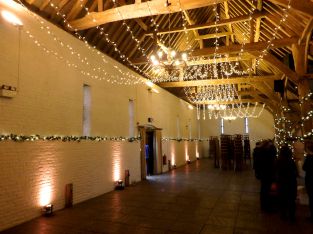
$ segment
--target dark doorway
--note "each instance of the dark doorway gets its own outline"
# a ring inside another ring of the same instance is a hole
[[[150,176],[154,174],[154,131],[147,131],[146,134],[146,143],[145,148],[146,166],[146,171],[148,176]]]

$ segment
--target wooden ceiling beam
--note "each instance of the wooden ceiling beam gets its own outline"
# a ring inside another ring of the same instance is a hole
[[[310,17],[312,17],[313,15],[313,2],[309,0],[292,0],[291,3],[291,9],[295,10],[296,11],[300,12]],[[276,4],[280,5],[284,7],[287,7],[288,3],[288,0],[265,0],[263,1],[268,1],[273,3]]]
[[[97,0],[98,12],[100,12],[104,10],[103,0]],[[95,0],[93,1],[96,2]]]
[[[268,54],[263,57],[264,60],[268,62],[273,66],[275,67],[288,77],[290,80],[297,84],[299,80],[299,75],[288,67],[288,66],[283,63],[278,59],[274,56],[268,53]],[[249,53],[257,57],[258,55],[259,57],[260,52],[258,52],[254,51],[256,52],[251,52]]]
[[[44,0],[39,8],[41,12],[42,11],[49,5],[49,4],[51,0]]]
[[[91,13],[80,19],[75,20],[70,22],[72,26],[71,30],[82,30],[104,24],[122,20],[132,19],[150,16],[163,14],[167,14],[181,11],[181,9],[187,10],[192,9],[199,8],[211,5],[225,1],[223,0],[179,0],[171,1],[171,5],[167,6],[164,0],[155,0],[153,1],[141,2],[122,6],[104,11],[102,12],[95,12]]]
[[[196,38],[199,38],[199,39],[198,39],[199,41],[199,46],[201,50],[203,47],[203,41],[204,40],[200,39],[199,36],[200,38],[198,31],[199,30],[193,30],[193,33],[195,37]],[[188,11],[184,10],[186,11],[183,11],[184,14],[189,25],[193,25],[195,24],[193,20],[190,17],[188,13]]]
[[[254,40],[251,42],[257,42],[259,41],[260,33],[261,23],[262,19],[263,18],[259,17],[257,19],[256,17],[255,26],[255,32],[251,32],[252,38],[250,39]],[[263,2],[262,0],[258,0],[257,2],[257,6],[256,8],[258,11],[262,11],[263,6]]]
[[[289,46],[297,42],[299,38],[297,37],[291,37],[289,38],[278,39],[272,40],[271,46],[272,44],[271,49],[281,47]],[[244,51],[247,52],[258,51],[262,51],[267,48],[268,44],[268,42],[263,41],[261,42],[249,43],[245,44]],[[242,47],[242,45],[238,44],[234,45],[228,46],[220,46],[218,50],[218,54],[220,54],[237,53],[241,51]],[[214,54],[215,50],[215,47],[210,47],[208,48],[201,49],[197,50],[194,50],[191,54],[192,57],[203,56],[208,56]]]
[[[216,33],[201,35],[199,35],[194,39],[199,40],[210,39],[214,38],[218,38],[228,36],[230,36],[234,34],[231,32],[222,32],[220,33]]]
[[[200,86],[216,85],[225,84],[235,84],[248,83],[250,84],[263,82],[265,81],[279,79],[277,76],[269,75],[271,76],[254,76],[250,77],[248,76],[236,77],[225,79],[217,79],[197,80],[188,81],[170,82],[164,82],[158,83],[159,86],[163,88],[185,87]]]
[[[224,4],[224,10],[226,19],[230,19],[229,10],[229,5],[227,1],[225,1]],[[231,33],[233,33],[233,31],[231,23],[229,23],[228,25],[227,23],[228,31]],[[234,36],[235,35],[231,34],[231,40],[233,44],[234,42]]]
[[[82,5],[84,8],[85,4],[86,6],[87,0],[83,0],[81,1],[76,1],[76,2],[66,17],[68,21],[72,20],[79,14],[82,9]]]
[[[244,15],[240,16],[228,19],[223,19],[217,22],[213,21],[208,22],[203,24],[194,25],[186,26],[186,28],[183,27],[173,28],[170,30],[166,29],[162,30],[159,30],[157,33],[158,35],[165,34],[181,32],[193,30],[198,30],[202,29],[213,28],[223,26],[230,24],[241,23],[239,22],[249,21],[250,19],[250,15]],[[251,15],[252,18],[265,17],[266,17],[267,13],[263,12],[256,12]],[[147,35],[153,35],[153,32],[147,32]]]
[[[245,44],[244,49],[244,51],[250,53],[255,52],[256,56],[258,56],[260,52],[257,51],[262,51],[267,48],[268,44],[268,43],[263,41],[261,42],[249,43]],[[271,48],[290,46],[293,44],[298,42],[299,38],[297,37],[289,37],[291,38],[276,39],[272,41],[272,45]],[[238,53],[242,50],[242,45],[238,44],[232,44],[234,45],[226,46],[222,46],[218,47],[218,54],[225,54]],[[189,56],[189,57],[193,57],[210,56],[214,54],[216,49],[215,47],[207,47],[209,48],[198,49],[193,51]],[[132,63],[137,64],[141,64],[146,63],[148,62],[146,57],[141,57],[132,60]],[[287,72],[290,73],[291,75],[291,72]]]

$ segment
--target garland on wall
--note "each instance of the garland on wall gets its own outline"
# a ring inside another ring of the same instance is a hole
[[[106,137],[98,136],[72,136],[74,135],[68,136],[53,135],[49,136],[42,136],[37,134],[35,135],[24,135],[10,134],[6,135],[2,134],[1,136],[0,134],[0,141],[13,141],[17,142],[38,141],[58,141],[69,142],[74,141],[72,142],[91,141],[98,141],[96,142],[105,141],[124,141],[133,142],[138,141],[142,138],[138,137],[121,137],[123,136],[117,137],[110,137],[104,136]]]

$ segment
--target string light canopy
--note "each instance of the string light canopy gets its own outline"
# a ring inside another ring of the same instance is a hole
[[[216,119],[221,118],[227,120],[234,120],[238,118],[259,118],[261,115],[265,107],[265,103],[260,106],[256,101],[252,107],[250,102],[249,101],[246,105],[240,102],[239,104],[211,104],[207,105],[203,104],[198,104],[196,105],[197,109],[197,119],[200,120],[202,115],[202,119],[206,120],[206,116],[210,119]],[[202,114],[201,113],[202,110]]]

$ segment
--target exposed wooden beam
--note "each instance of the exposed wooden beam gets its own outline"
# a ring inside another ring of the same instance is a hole
[[[170,82],[163,82],[158,84],[160,87],[165,88],[183,87],[202,86],[212,85],[227,84],[233,84],[248,83],[252,84],[253,83],[258,83],[270,80],[274,80],[279,78],[276,76],[254,76],[250,77],[248,76],[244,76],[242,77],[231,78],[225,79],[217,79],[197,80],[190,81]]]
[[[194,35],[197,40],[198,37],[200,50],[201,49],[203,48],[203,40],[199,38],[199,36],[199,34],[197,30],[193,30]],[[195,24],[194,22],[190,17],[188,13],[188,11],[184,10],[186,11],[183,11],[184,14],[189,25],[193,25]]]
[[[295,10],[304,14],[310,17],[312,17],[313,15],[313,2],[309,0],[292,0],[291,3],[291,9]],[[288,0],[265,0],[263,1],[268,1],[282,6],[287,7],[288,3]]]
[[[197,30],[209,28],[213,28],[223,26],[230,24],[241,23],[239,22],[249,21],[250,19],[250,15],[243,15],[241,16],[240,16],[228,19],[224,19],[217,22],[213,21],[212,21],[202,24],[188,26],[185,28],[183,27],[173,28],[170,30],[166,29],[162,30],[160,30],[156,33],[159,35],[162,34],[166,34],[173,33],[182,32],[186,30],[188,31],[191,30]],[[262,17],[266,17],[267,13],[263,12],[256,12],[251,15],[252,18]],[[148,32],[147,35],[153,35],[153,32]]]
[[[258,42],[259,40],[260,34],[261,22],[262,18],[261,17],[257,17],[259,18],[256,18],[255,27],[254,37],[253,38],[253,42]],[[257,7],[256,7],[258,11],[262,11],[263,5],[263,4],[262,0],[258,0],[257,3]]]
[[[85,5],[87,2],[87,0],[84,0],[80,1],[76,1],[76,2],[70,11],[67,16],[67,20],[69,20],[69,21],[74,19],[79,13],[82,9],[82,6],[86,6]]]
[[[256,56],[260,55],[258,51],[262,51],[267,48],[268,44],[268,43],[263,41],[261,42],[249,43],[245,44],[245,48],[244,49],[245,52],[257,54]],[[281,47],[290,46],[295,43],[297,43],[299,38],[297,37],[289,37],[291,38],[276,39],[272,41],[272,44],[271,48],[276,48]],[[242,49],[242,45],[238,44],[232,44],[234,45],[226,46],[222,46],[218,47],[218,53],[221,54],[239,53]],[[215,47],[211,47],[207,48],[199,49],[193,51],[189,56],[190,57],[194,57],[209,56],[214,54],[216,49]],[[148,62],[146,57],[142,57],[131,60],[135,64],[141,64],[146,63]],[[293,74],[290,73],[291,75],[295,75]]]
[[[277,39],[273,40],[271,44],[272,44],[271,48],[276,48],[280,47],[289,46],[298,41],[298,37],[291,37],[289,38]],[[268,47],[268,42],[261,41],[263,42],[258,42],[245,44],[245,49],[244,47],[245,52],[257,51],[261,51]],[[228,46],[220,46],[218,50],[219,55],[220,54],[231,53],[238,53],[242,49],[242,45],[238,44],[234,45]],[[210,48],[205,48],[200,50],[196,50],[191,53],[191,56],[208,56],[214,54],[215,50],[215,47],[208,47]]]
[[[208,39],[217,38],[233,35],[233,33],[231,32],[222,32],[220,33],[215,33],[202,35],[198,35],[196,38],[196,40],[201,40]]]
[[[304,43],[309,43],[308,37],[309,37],[312,32],[313,28],[313,16],[309,21],[309,22],[305,28],[302,34],[298,44],[300,45]],[[308,50],[308,46],[307,44],[307,48]]]
[[[149,30],[148,29],[148,26],[144,23],[142,19],[135,19],[135,20],[140,27],[145,31]]]
[[[97,7],[98,6],[98,2],[97,1],[93,1],[91,6],[89,8],[89,12],[91,12],[95,11],[95,10]]]
[[[227,1],[224,2],[224,7],[225,15],[226,19],[230,19],[229,10],[229,6]],[[227,25],[228,29],[230,33],[233,33],[233,31],[231,23],[230,23],[228,24]],[[235,35],[231,34],[231,40],[233,44],[234,42],[234,36]]]
[[[164,0],[153,0],[155,1],[150,1],[131,4],[118,7],[118,11],[116,8],[111,9],[101,12],[95,12],[91,13],[80,19],[69,22],[72,26],[71,30],[78,29],[76,30],[81,30],[112,22],[123,20],[132,19],[150,16],[163,14],[167,14],[181,11],[181,9],[187,10],[192,9],[199,8],[211,5],[225,1],[223,0],[179,0],[171,1],[171,5],[167,6]]]
[[[103,0],[98,0],[98,5],[97,3],[98,7],[98,12],[100,12],[104,10],[103,5]],[[94,1],[95,3],[95,0]]]
[[[292,81],[297,84],[298,83],[299,75],[295,72],[291,70],[288,66],[283,63],[274,56],[268,53],[268,54],[263,57],[263,59],[279,70],[284,74]],[[250,52],[250,54],[252,54],[257,57],[258,55],[259,57],[260,52],[256,52],[256,51],[254,52]]]
[[[259,84],[253,83],[252,85],[258,90],[268,97],[271,101],[273,101],[277,103],[279,103],[280,100],[279,99],[274,92],[274,90],[272,90],[269,88],[263,83],[257,83]]]
[[[42,11],[47,7],[51,0],[44,0],[41,5],[39,9],[41,10],[39,11]]]

